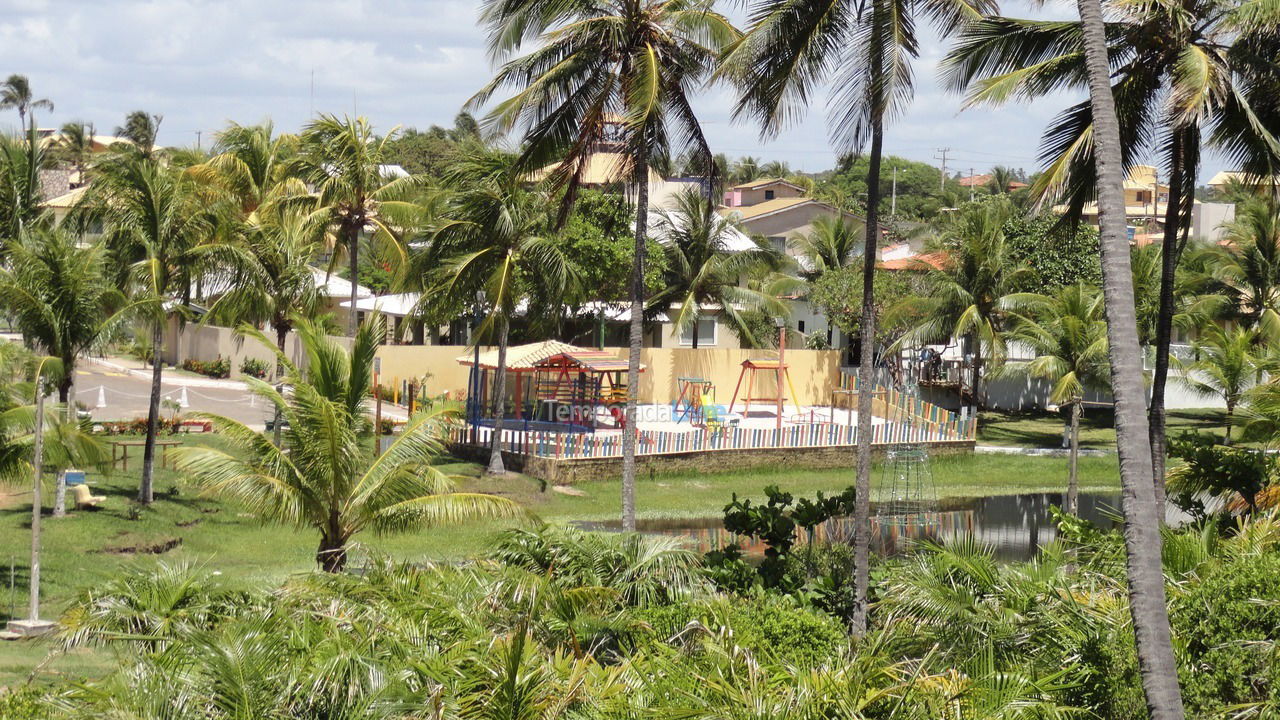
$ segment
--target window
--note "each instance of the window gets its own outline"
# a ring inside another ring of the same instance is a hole
[[[703,317],[698,319],[696,330],[698,334],[698,347],[714,346],[716,342],[716,322],[714,317]],[[688,328],[681,333],[680,342],[682,346],[693,346],[693,334],[694,328]]]
[[[772,248],[777,252],[782,253],[786,253],[787,239],[783,236],[770,236],[768,240]]]
[[[766,201],[775,199],[775,190],[764,190],[764,197]]]
[[[797,324],[797,329],[799,333],[804,333],[806,328],[804,320],[799,320]]]

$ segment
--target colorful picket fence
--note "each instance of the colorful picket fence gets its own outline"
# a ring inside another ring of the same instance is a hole
[[[853,446],[857,443],[857,427],[827,423],[795,424],[781,428],[726,428],[721,430],[641,431],[638,436],[637,455],[674,454],[705,451],[780,448],[807,448]],[[503,430],[502,449],[521,455],[569,459],[621,457],[623,438],[618,434],[561,433],[541,431]],[[931,424],[909,423],[886,423],[873,426],[872,445],[953,442],[972,440],[976,431],[976,421],[958,419],[952,422]],[[466,427],[453,430],[451,443],[471,444],[471,429]],[[494,429],[481,426],[478,430],[478,443],[482,446],[491,446]]]

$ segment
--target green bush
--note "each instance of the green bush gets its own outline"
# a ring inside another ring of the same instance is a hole
[[[265,379],[270,372],[271,368],[269,363],[252,357],[247,357],[242,360],[240,368],[240,372],[258,379]]]
[[[185,370],[215,378],[225,378],[229,377],[231,367],[229,359],[219,356],[215,361],[202,361],[194,359],[187,359],[182,362],[181,368]]]
[[[32,688],[18,688],[7,692],[0,689],[0,718],[7,720],[42,720],[47,717],[47,710],[41,707],[40,694]]]
[[[1237,703],[1260,702],[1280,703],[1280,664],[1277,657],[1277,644],[1280,640],[1280,556],[1269,554],[1247,557],[1222,565],[1175,602],[1171,618],[1175,631],[1185,645],[1185,662],[1182,675],[1184,699],[1191,714],[1207,714]]]
[[[847,643],[847,633],[839,622],[820,612],[801,606],[796,600],[771,593],[759,592],[749,596],[718,600],[707,603],[680,602],[646,608],[639,612],[639,618],[650,628],[633,639],[633,644],[664,643],[686,629],[691,621],[696,621],[714,634],[728,633],[731,637],[733,644],[747,649],[763,661],[800,667],[810,667],[834,660]]]

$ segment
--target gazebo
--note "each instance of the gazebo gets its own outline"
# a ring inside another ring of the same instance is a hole
[[[545,358],[534,363],[536,370],[534,392],[534,420],[559,426],[567,425],[570,431],[592,432],[600,426],[601,420],[609,419],[616,428],[626,427],[624,409],[627,397],[626,373],[628,368],[628,362],[607,351],[574,348]]]
[[[506,369],[508,374],[507,387],[514,401],[507,405],[517,419],[525,419],[527,405],[526,396],[531,385],[530,379],[537,371],[536,363],[547,358],[567,352],[584,350],[573,345],[553,340],[507,348]],[[468,423],[491,416],[491,410],[495,405],[492,398],[493,378],[498,366],[499,351],[495,348],[478,354],[479,378],[470,380],[468,404],[472,408],[477,401],[481,412],[468,414]],[[458,364],[474,368],[477,359],[473,354],[457,357]]]

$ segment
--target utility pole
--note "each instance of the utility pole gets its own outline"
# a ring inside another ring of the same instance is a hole
[[[973,202],[975,198],[974,195],[974,171],[972,167],[970,169],[969,181],[970,191],[970,202]]]
[[[937,152],[941,154],[933,157],[941,160],[940,194],[941,193],[945,192],[945,181],[947,177],[947,155],[951,152],[951,148],[947,147],[948,148],[939,148]]]
[[[197,150],[202,150],[202,130],[196,130],[195,133],[197,136]]]
[[[893,169],[891,209],[890,217],[896,217],[896,164]]]

